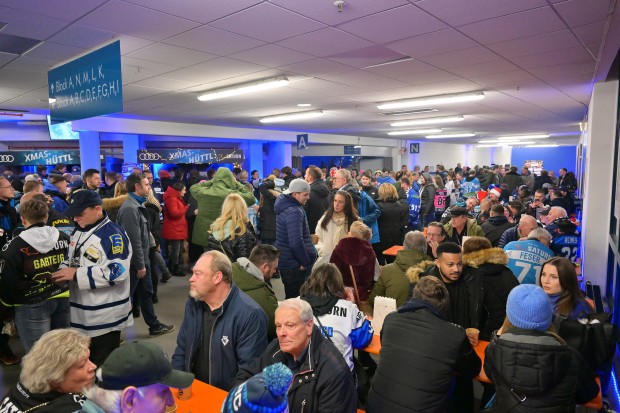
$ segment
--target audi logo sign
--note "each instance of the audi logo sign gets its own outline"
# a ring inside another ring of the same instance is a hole
[[[14,162],[15,159],[13,155],[0,155],[0,163],[5,163]]]
[[[162,158],[160,154],[154,153],[145,152],[141,152],[140,154],[139,152],[138,159],[141,161],[148,161],[161,160]]]

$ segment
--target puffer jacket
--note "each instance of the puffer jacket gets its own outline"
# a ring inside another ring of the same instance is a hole
[[[236,181],[235,177],[229,169],[221,166],[216,172],[213,179],[209,181],[195,184],[190,189],[191,195],[195,198],[198,204],[198,215],[196,216],[195,229],[193,232],[192,242],[199,245],[208,246],[209,237],[208,232],[212,223],[221,215],[221,209],[225,198],[231,193],[237,193],[243,198],[249,208],[257,202],[252,191],[242,184]]]
[[[229,220],[224,231],[209,232],[209,242],[208,249],[220,251],[227,255],[228,258],[233,262],[242,257],[248,258],[253,248],[258,243],[257,238],[252,225],[249,221],[245,223],[246,227],[246,232],[242,235],[236,235],[233,239],[231,236],[231,232],[228,226],[230,222]]]
[[[401,226],[403,218],[408,220],[408,206],[396,201],[391,201],[387,202],[383,201],[378,201],[377,204],[381,213],[381,214],[378,220],[378,225],[380,237],[378,244],[377,251],[383,251],[395,245],[402,245],[401,232]]]
[[[508,258],[504,251],[500,248],[490,248],[463,255],[463,269],[462,276],[466,278],[473,277],[482,279],[482,283],[484,291],[483,307],[480,316],[479,327],[481,340],[488,341],[494,331],[499,329],[505,320],[506,314],[506,304],[508,295],[513,288],[519,285],[518,280],[507,266]]]
[[[375,297],[380,296],[395,298],[397,307],[399,307],[407,301],[410,282],[406,275],[406,271],[411,267],[416,265],[425,260],[430,259],[427,255],[419,251],[413,250],[402,250],[398,252],[394,262],[381,268],[381,274],[378,280],[375,284],[369,297],[369,302],[373,307]]]
[[[455,373],[467,378],[473,378],[480,372],[481,362],[467,338],[463,328],[446,321],[442,314],[431,305],[421,300],[413,299],[385,318],[381,333],[381,360],[376,371],[368,399],[367,412],[372,413],[445,413],[448,397]]]
[[[275,190],[275,180],[267,179],[261,183],[259,187],[259,191],[261,195],[261,199],[259,205],[259,213],[260,231],[261,239],[271,241],[276,239],[276,215],[274,210],[274,206],[277,198],[282,194]]]
[[[515,226],[515,224],[508,221],[508,219],[503,215],[490,217],[486,222],[484,222],[481,226],[486,238],[490,241],[493,247],[497,247],[499,243],[500,239],[506,230]]]
[[[58,212],[62,213],[68,208],[68,204],[66,200],[66,194],[62,194],[55,185],[45,181],[43,189],[45,194],[48,195],[52,198],[53,202],[51,207]]]
[[[422,187],[420,191],[420,210],[419,214],[423,217],[435,211],[434,203],[434,198],[436,190],[436,187],[433,185],[429,174],[424,175],[428,175],[427,184]]]
[[[314,234],[316,229],[317,223],[329,206],[329,199],[330,192],[326,182],[323,180],[310,183],[310,197],[304,206],[307,216],[309,229],[312,234]]]
[[[317,252],[312,242],[305,212],[300,203],[291,196],[282,194],[276,201],[274,210],[276,214],[276,246],[280,251],[279,268],[284,269],[292,269],[301,266],[308,268],[312,266],[317,257]]]
[[[312,330],[310,342],[301,364],[295,361],[291,355],[282,351],[277,339],[273,340],[259,358],[255,359],[249,367],[242,366],[233,383],[234,387],[259,373],[267,366],[280,362],[291,368],[293,375],[293,381],[287,393],[289,413],[355,413],[357,405],[357,395],[353,377],[342,355],[335,345],[321,335],[319,328],[315,325]]]
[[[360,200],[358,206],[358,212],[364,224],[370,228],[372,232],[370,243],[374,244],[380,241],[380,233],[378,225],[378,220],[381,214],[380,210],[373,199],[365,192],[361,191],[359,194]]]
[[[188,236],[188,223],[185,215],[189,207],[180,195],[180,192],[175,189],[171,186],[169,186],[163,196],[164,200],[164,216],[162,233],[162,237],[167,240],[186,240]]]
[[[495,406],[488,412],[495,413],[511,412],[516,413],[560,413],[575,412],[575,405],[586,403],[598,395],[599,389],[593,375],[578,352],[547,333],[513,328],[499,337],[494,336],[486,349],[484,369],[488,377],[495,383],[497,394]],[[524,401],[519,403],[515,393]]]
[[[340,240],[331,255],[330,262],[336,265],[342,274],[343,281],[345,286],[354,287],[350,266],[352,267],[361,301],[367,301],[374,281],[374,276],[376,256],[371,245],[368,241],[353,237],[347,237]]]

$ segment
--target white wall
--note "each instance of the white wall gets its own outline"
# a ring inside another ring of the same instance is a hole
[[[611,213],[610,208],[612,188],[612,182],[609,178],[613,173],[617,107],[618,97],[618,81],[596,83],[594,87],[588,113],[588,130],[582,137],[581,141],[585,149],[586,164],[584,177],[585,183],[584,188],[582,218],[583,224],[582,245],[583,273],[586,279],[595,284],[601,285],[603,292],[606,281],[609,243],[613,244],[609,232]]]
[[[460,163],[464,166],[468,166],[472,167],[476,165],[504,164],[510,163],[511,155],[511,148],[477,148],[473,145],[469,145],[427,142],[420,142],[420,154],[410,154],[408,160],[410,167],[417,165],[424,167],[425,165],[434,166],[437,164],[442,164],[448,169]],[[409,142],[406,147],[409,148]]]

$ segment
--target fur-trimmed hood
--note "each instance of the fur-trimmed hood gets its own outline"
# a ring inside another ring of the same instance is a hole
[[[410,283],[415,284],[419,281],[421,275],[428,271],[433,265],[434,267],[434,262],[430,260],[426,260],[428,261],[423,261],[416,265],[411,267],[407,270],[406,275],[410,282]]]
[[[463,264],[468,266],[477,268],[484,264],[493,264],[506,265],[508,262],[508,258],[502,248],[490,248],[463,255]]]
[[[103,202],[102,209],[105,211],[113,210],[115,209],[119,209],[129,195],[128,194],[124,194],[119,196],[111,198],[105,198],[101,201]]]

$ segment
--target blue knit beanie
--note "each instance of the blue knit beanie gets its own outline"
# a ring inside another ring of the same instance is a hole
[[[262,372],[254,376],[247,381],[231,391],[224,402],[221,411],[223,413],[243,413],[247,412],[276,413],[288,412],[287,393],[292,380],[292,371],[281,362],[265,367]]]
[[[541,287],[531,284],[525,284],[515,287],[508,296],[506,313],[508,318],[512,325],[518,328],[529,330],[546,331],[552,323],[552,307],[548,296]]]

